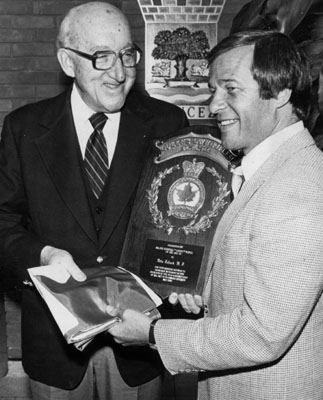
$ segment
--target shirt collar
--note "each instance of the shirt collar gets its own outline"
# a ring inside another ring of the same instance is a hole
[[[299,121],[281,130],[270,136],[263,141],[251,150],[247,155],[242,158],[241,165],[244,177],[246,181],[250,178],[270,156],[287,140],[304,129],[303,121]]]

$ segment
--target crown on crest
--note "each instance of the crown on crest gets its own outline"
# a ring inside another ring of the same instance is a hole
[[[184,176],[186,176],[194,178],[198,178],[205,166],[205,163],[203,162],[196,162],[196,160],[194,157],[193,162],[187,161],[187,160],[182,163],[182,167],[184,172]]]

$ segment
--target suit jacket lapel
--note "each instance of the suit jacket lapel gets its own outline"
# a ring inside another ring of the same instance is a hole
[[[44,116],[42,123],[42,128],[48,131],[36,139],[36,144],[50,176],[54,181],[58,191],[62,197],[70,211],[82,228],[93,241],[97,243],[97,238],[84,184],[78,154],[78,143],[71,111],[68,92],[64,102],[58,107],[58,111],[56,118]]]
[[[249,181],[245,181],[243,188],[235,200],[231,203],[222,217],[217,227],[213,240],[207,269],[206,276],[209,277],[211,270],[213,266],[217,251],[220,247],[222,241],[231,228],[239,214],[243,209],[250,199],[262,186],[281,166],[284,162],[302,148],[311,145],[315,145],[314,141],[307,130],[305,130],[297,134],[288,141],[288,144],[283,144],[260,168]]]
[[[103,247],[106,242],[113,231],[124,210],[134,193],[139,180],[151,134],[151,129],[150,118],[146,116],[143,120],[134,109],[127,107],[122,111],[116,151],[111,166],[108,188],[108,195],[104,220],[101,230],[100,241],[100,247]]]

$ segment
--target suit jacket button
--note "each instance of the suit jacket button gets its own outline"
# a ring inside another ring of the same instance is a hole
[[[102,263],[103,262],[103,258],[104,257],[100,256],[96,258],[98,259],[96,260],[98,263]]]
[[[103,210],[101,207],[96,207],[96,208],[95,210],[97,214],[101,214]]]

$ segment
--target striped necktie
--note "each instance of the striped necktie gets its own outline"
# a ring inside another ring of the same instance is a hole
[[[103,113],[97,113],[92,115],[89,119],[94,129],[94,130],[88,140],[85,152],[85,156],[84,160],[85,164],[85,168],[89,179],[92,190],[96,198],[99,198],[105,183],[108,172],[109,166],[107,147],[103,132],[103,128],[108,117]]]

